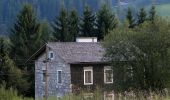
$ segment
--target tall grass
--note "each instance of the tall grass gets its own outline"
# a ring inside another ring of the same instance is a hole
[[[114,94],[114,100],[170,100],[170,96],[168,94],[156,93],[151,92],[149,93],[139,92],[137,93],[130,92],[126,93],[122,93]],[[47,100],[104,100],[104,94],[101,90],[97,90],[93,93],[94,94],[88,97],[90,98],[87,97],[87,92],[82,92],[79,94],[72,94],[72,93],[65,96],[59,99],[60,98],[52,97]],[[91,93],[88,93],[89,96],[90,94]]]
[[[7,86],[3,85],[0,85],[0,100],[34,100],[31,98],[25,98],[21,96],[18,95],[17,91],[12,88],[6,89],[5,87]]]

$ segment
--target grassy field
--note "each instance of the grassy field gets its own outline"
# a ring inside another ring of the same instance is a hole
[[[7,86],[1,85],[0,86],[0,100],[35,100],[32,98],[26,98],[22,96],[19,96],[17,91],[12,88],[6,89],[5,87]]]
[[[138,94],[140,95],[133,95],[127,96],[119,94],[114,96],[114,100],[170,100],[170,97],[168,96],[161,96],[158,94],[153,94],[147,97],[146,97],[143,95]],[[101,93],[96,93],[93,95],[93,97],[86,98],[88,97],[85,98],[83,95],[68,95],[62,98],[58,99],[54,97],[49,97],[48,100],[105,100],[102,98],[104,98]],[[110,99],[105,99],[108,100],[112,100]],[[38,99],[41,100],[43,99]]]
[[[159,15],[163,16],[161,17],[169,18],[170,20],[170,4],[160,4],[162,5],[158,5],[157,4],[156,9]]]

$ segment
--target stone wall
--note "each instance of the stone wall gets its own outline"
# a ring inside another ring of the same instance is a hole
[[[55,51],[53,51],[54,53],[54,59],[48,62],[48,83],[47,81],[48,85],[48,96],[51,96],[60,97],[70,92],[71,92],[70,86],[71,82],[70,67],[70,65],[66,63],[59,57]],[[45,61],[46,56],[47,55],[43,54],[36,60],[35,65],[35,97],[36,99],[40,98],[44,98],[42,97],[45,96],[45,82],[43,82],[43,70],[47,69],[46,68],[46,63],[43,62],[44,59]],[[57,81],[57,70],[62,70],[62,83],[58,84]]]

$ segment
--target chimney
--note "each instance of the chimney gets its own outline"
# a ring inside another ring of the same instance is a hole
[[[77,37],[76,40],[76,42],[97,42],[97,37]]]

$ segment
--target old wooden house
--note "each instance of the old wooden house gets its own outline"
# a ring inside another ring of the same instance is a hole
[[[93,93],[97,86],[102,87],[110,88],[113,84],[113,76],[112,69],[107,61],[103,59],[105,52],[104,48],[102,47],[101,43],[97,42],[97,38],[77,38],[76,42],[52,42],[48,43],[41,48],[40,48],[38,52],[36,52],[35,71],[35,98],[42,98],[47,95],[52,96],[61,97],[69,93],[77,93],[83,90],[89,90],[90,93]],[[103,94],[110,97],[108,98],[113,98],[113,93],[111,89],[108,93],[107,88],[105,93],[105,91],[104,90]],[[114,99],[110,99],[108,100],[112,100]]]

